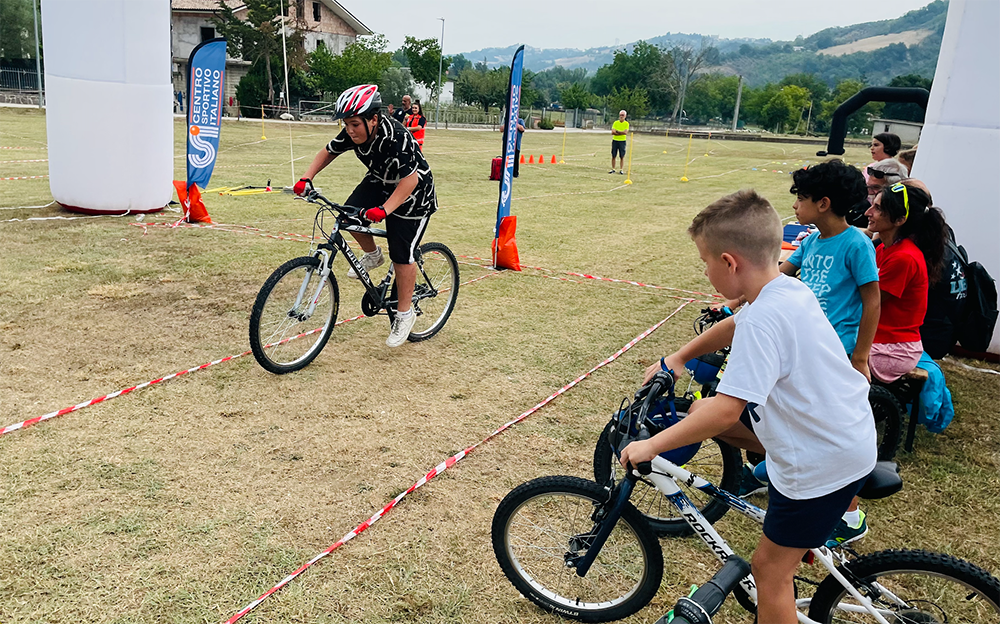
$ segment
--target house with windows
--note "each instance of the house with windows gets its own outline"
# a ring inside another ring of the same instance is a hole
[[[304,32],[306,52],[312,52],[318,47],[324,46],[334,54],[339,54],[359,36],[372,35],[372,31],[353,15],[340,3],[335,0],[287,0],[284,5],[284,12],[290,23]],[[172,79],[174,92],[187,93],[187,65],[191,52],[200,42],[217,37],[213,20],[219,8],[219,0],[171,0],[171,13]],[[224,90],[227,105],[230,97],[235,98],[236,87],[242,77],[250,70],[250,61],[230,56],[227,60]],[[245,3],[240,0],[223,0],[233,11],[238,18],[245,18],[247,10]]]

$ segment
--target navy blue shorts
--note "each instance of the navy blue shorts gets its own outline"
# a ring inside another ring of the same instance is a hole
[[[626,150],[626,145],[627,141],[622,141],[612,140],[611,153],[613,159],[617,156],[624,158]]]
[[[815,548],[823,545],[830,537],[848,507],[867,479],[867,475],[829,494],[812,499],[796,500],[785,497],[772,484],[768,484],[768,506],[763,527],[764,535],[776,544],[791,548]]]
[[[768,504],[763,529],[764,534],[775,544],[791,548],[814,548],[824,545],[836,527],[841,518],[867,479],[867,475],[838,490],[818,498],[799,500],[791,499],[783,495],[769,482],[768,487]],[[750,431],[754,431],[751,409],[756,405],[749,403],[739,419]]]

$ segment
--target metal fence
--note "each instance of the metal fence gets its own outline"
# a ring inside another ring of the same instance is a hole
[[[38,92],[38,74],[33,70],[28,70],[20,68],[0,66],[0,89],[6,90]]]

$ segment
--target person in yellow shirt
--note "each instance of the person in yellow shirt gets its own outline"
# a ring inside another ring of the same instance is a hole
[[[611,169],[608,174],[615,174],[615,165],[616,155],[619,155],[619,162],[618,173],[624,176],[624,160],[626,149],[627,137],[629,129],[629,122],[626,121],[627,112],[624,110],[619,111],[619,119],[612,124]]]

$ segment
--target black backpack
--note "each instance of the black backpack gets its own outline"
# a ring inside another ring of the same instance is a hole
[[[965,265],[964,270],[966,279],[967,293],[965,308],[962,322],[958,324],[957,339],[963,348],[975,352],[985,352],[990,344],[998,317],[997,292],[995,281],[979,262],[969,262],[965,247],[958,246],[957,251]]]

